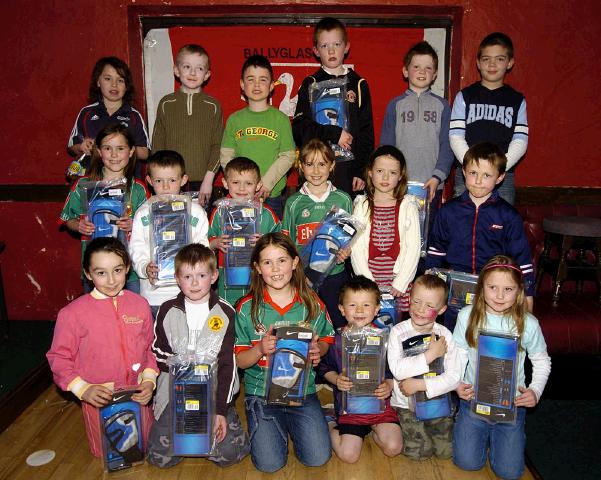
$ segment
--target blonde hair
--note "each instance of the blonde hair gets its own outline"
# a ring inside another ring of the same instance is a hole
[[[295,246],[291,239],[286,235],[280,232],[273,232],[264,235],[258,240],[253,250],[251,257],[251,281],[248,295],[252,297],[251,308],[251,318],[255,331],[260,323],[259,319],[264,312],[264,295],[265,283],[262,276],[256,269],[259,264],[261,252],[270,245],[280,248],[286,252],[292,259],[299,258],[299,262],[293,272],[290,284],[300,298],[301,302],[305,307],[307,311],[305,322],[310,322],[318,316],[320,309],[316,294],[309,288],[299,256]]]
[[[475,300],[471,310],[465,336],[467,342],[469,346],[475,348],[477,345],[478,331],[486,326],[486,304],[484,296],[485,283],[490,274],[496,271],[508,273],[516,284],[518,289],[518,293],[514,304],[503,313],[513,321],[515,328],[515,332],[520,338],[524,330],[526,313],[525,292],[525,285],[522,272],[519,267],[510,257],[503,255],[498,255],[491,258],[481,270],[476,287]]]

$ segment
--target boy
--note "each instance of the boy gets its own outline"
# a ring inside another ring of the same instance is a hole
[[[268,59],[260,55],[252,55],[243,63],[240,85],[249,106],[234,113],[228,118],[221,147],[220,163],[223,168],[236,156],[244,156],[256,162],[260,169],[262,185],[255,196],[265,199],[266,203],[274,210],[278,217],[282,218],[283,202],[281,195],[286,183],[286,173],[293,165],[295,158],[295,147],[289,120],[286,115],[269,105],[269,98],[274,87],[272,67]]]
[[[257,192],[261,189],[260,170],[255,162],[245,157],[237,157],[227,164],[224,171],[223,185],[229,192],[228,198],[244,200],[252,200]],[[224,255],[233,240],[227,235],[223,235],[222,228],[222,219],[218,213],[217,207],[211,215],[209,225],[209,244],[212,250],[219,251],[219,279],[218,286],[219,296],[233,305],[246,294],[247,288],[230,286],[226,288],[224,278]],[[262,202],[259,224],[259,232],[254,239],[255,243],[262,234],[281,230],[281,225],[275,212],[267,205]]]
[[[318,373],[334,386],[335,411],[337,416],[336,422],[332,421],[328,424],[333,450],[342,461],[349,463],[357,462],[361,453],[363,440],[371,431],[373,439],[386,456],[397,456],[402,450],[402,437],[395,412],[391,409],[389,397],[394,383],[388,368],[386,378],[375,390],[376,397],[385,401],[385,408],[382,413],[370,414],[354,414],[338,415],[342,405],[342,392],[350,390],[352,383],[342,370],[342,329],[336,331],[334,343],[323,358],[318,367]],[[363,276],[357,276],[345,283],[340,290],[339,299],[339,310],[352,328],[359,328],[371,325],[380,309],[381,294],[375,282]]]
[[[428,420],[418,420],[414,412],[410,411],[408,397],[418,392],[425,392],[428,400],[456,389],[462,374],[460,357],[449,330],[436,322],[436,318],[446,310],[447,286],[443,280],[433,275],[422,275],[414,281],[410,296],[410,318],[394,326],[391,331],[389,340],[388,359],[389,367],[395,378],[394,388],[391,403],[397,412],[403,433],[404,455],[416,460],[429,459],[433,454],[440,458],[450,458],[452,453],[452,442],[453,420],[452,416],[444,417]],[[431,335],[426,352],[413,356],[406,356],[403,346],[422,341],[412,337]],[[444,356],[444,372],[439,375],[429,374],[431,362]],[[411,378],[419,375],[425,375],[422,379]]]
[[[499,189],[502,198],[513,205],[515,196],[514,177],[515,166],[526,152],[529,134],[525,96],[504,83],[505,75],[514,65],[514,51],[511,39],[504,33],[496,32],[490,34],[483,39],[478,49],[477,66],[481,76],[481,81],[475,83],[459,92],[454,100],[449,134],[451,147],[459,163],[463,163],[465,154],[469,147],[475,144],[487,141],[497,144],[507,158],[507,172],[504,180]],[[462,173],[458,167],[455,180],[455,196],[461,195],[465,190]]]
[[[239,391],[239,385],[233,351],[235,312],[231,305],[221,299],[210,287],[217,280],[218,274],[215,256],[208,247],[198,244],[190,244],[179,251],[175,259],[175,273],[178,286],[181,290],[176,297],[162,304],[155,325],[155,335],[152,347],[160,370],[154,406],[155,421],[152,426],[148,441],[148,463],[164,468],[180,463],[182,457],[170,457],[170,428],[169,369],[166,360],[173,355],[184,354],[192,350],[200,352],[196,345],[206,339],[197,338],[195,344],[189,332],[201,330],[209,318],[219,328],[228,322],[217,359],[217,385],[215,395],[216,414],[213,431],[217,444],[218,456],[208,458],[220,466],[227,466],[238,462],[249,453],[249,439],[242,427],[234,405],[234,395]]]
[[[327,17],[320,20],[315,27],[313,37],[313,52],[320,59],[321,67],[315,74],[306,78],[299,89],[296,110],[292,124],[295,141],[300,148],[309,140],[315,137],[352,152],[354,158],[350,161],[338,162],[333,177],[333,182],[336,187],[350,194],[362,190],[365,186],[363,169],[374,147],[374,137],[371,98],[367,82],[354,71],[343,64],[344,59],[350,48],[346,28],[342,22],[334,18]],[[310,86],[316,83],[337,78],[345,78],[347,87],[346,100],[348,108],[348,131],[334,125],[321,125],[315,121],[312,112],[309,91]]]
[[[500,197],[500,193],[494,188],[504,180],[507,158],[497,145],[490,143],[482,143],[471,146],[465,154],[463,165],[467,191],[444,205],[439,211],[430,234],[425,268],[442,267],[469,273],[476,274],[493,255],[504,254],[512,257],[521,268],[525,281],[529,311],[532,311],[532,296],[534,292],[535,282],[531,253],[520,215],[511,205]],[[445,326],[452,331],[455,325],[457,310],[449,309],[445,315]]]
[[[453,163],[453,156],[449,142],[449,124],[451,111],[447,100],[432,93],[430,88],[437,76],[438,60],[437,53],[428,42],[422,41],[411,47],[404,58],[403,74],[408,81],[409,87],[402,95],[391,100],[387,107],[383,123],[380,144],[396,146],[403,154],[406,160],[409,180],[423,183],[431,201],[430,220],[432,221],[442,196],[442,189]]]
[[[179,291],[176,284],[171,285],[155,286],[159,271],[157,264],[151,259],[150,244],[151,227],[149,223],[150,206],[148,200],[136,212],[133,223],[132,232],[129,244],[129,252],[132,258],[133,268],[140,278],[140,294],[149,302],[154,319],[158,311],[160,305],[168,299],[175,297]],[[148,174],[146,180],[154,189],[156,195],[166,194],[177,195],[188,180],[185,170],[184,158],[177,152],[163,149],[152,154],[148,161]],[[191,215],[189,222],[191,229],[191,236],[190,243],[201,243],[208,246],[207,234],[208,230],[208,220],[205,212],[197,202],[191,202]]]
[[[219,152],[223,130],[223,119],[221,107],[217,100],[203,92],[202,88],[211,75],[209,55],[204,48],[195,44],[188,44],[179,49],[173,69],[175,76],[182,82],[179,90],[162,98],[158,105],[152,140],[153,150],[173,150],[178,152],[184,157],[188,170],[190,186],[194,191],[199,190],[199,201],[204,207],[210,199],[215,174],[219,167]]]

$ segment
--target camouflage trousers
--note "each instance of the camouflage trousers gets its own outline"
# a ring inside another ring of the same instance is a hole
[[[452,453],[453,425],[454,423],[453,416],[424,421],[417,420],[414,413],[407,409],[395,407],[401,426],[403,438],[403,454],[408,457],[417,460],[423,460],[434,456],[445,459],[451,457]]]
[[[249,437],[242,426],[241,422],[234,406],[230,406],[226,414],[227,428],[227,434],[223,441],[216,445],[216,452],[207,458],[219,466],[224,467],[240,462],[250,451]],[[184,457],[170,456],[171,445],[170,428],[170,405],[168,405],[159,418],[152,425],[148,440],[148,449],[147,461],[151,464],[163,468],[168,468],[177,464],[182,461]]]

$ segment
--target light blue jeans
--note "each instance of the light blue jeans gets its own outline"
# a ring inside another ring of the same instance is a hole
[[[507,172],[504,179],[500,185],[496,187],[501,197],[513,206],[515,199],[515,189],[514,172]],[[465,183],[462,169],[459,166],[456,170],[454,190],[454,197],[460,196],[465,190]]]
[[[483,468],[486,462],[488,453],[492,470],[499,477],[506,480],[519,479],[524,471],[524,454],[526,438],[525,433],[525,408],[518,408],[516,423],[490,423],[479,419],[470,413],[470,403],[460,399],[459,411],[456,420],[453,437],[453,463],[464,470],[474,471]]]
[[[263,397],[247,395],[245,399],[245,404],[251,447],[251,456],[253,463],[259,471],[273,473],[286,465],[288,453],[288,435],[292,440],[296,456],[303,465],[316,467],[325,464],[331,456],[331,446],[328,428],[323,415],[319,401],[315,394],[307,395],[303,406],[297,407],[287,407],[268,405]]]

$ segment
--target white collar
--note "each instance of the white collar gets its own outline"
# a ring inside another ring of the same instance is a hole
[[[348,74],[349,69],[347,66],[343,65],[342,64],[343,69],[343,73],[341,74],[333,73],[333,71],[328,69],[324,66],[322,64],[321,68],[327,73],[332,76],[341,77],[339,76],[344,76]]]
[[[329,197],[330,193],[337,190],[335,186],[328,179],[327,184],[327,189],[321,197],[318,197],[312,194],[307,186],[308,182],[304,182],[302,186],[299,191],[302,194],[307,196],[317,203],[323,203]]]

